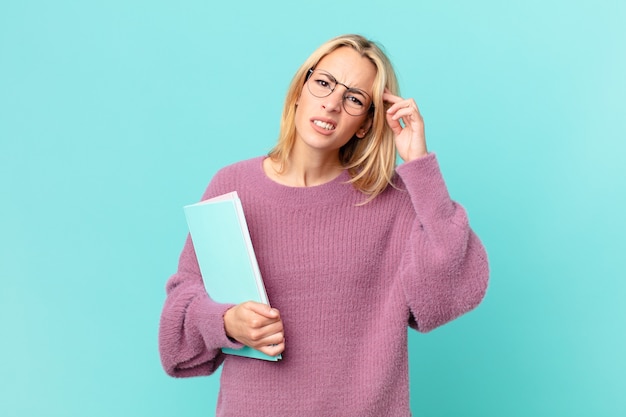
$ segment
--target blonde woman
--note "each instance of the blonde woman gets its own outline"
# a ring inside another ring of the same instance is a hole
[[[241,198],[258,261],[272,307],[250,301],[237,305],[215,303],[205,291],[191,240],[187,238],[177,272],[168,280],[159,336],[162,363],[167,373],[177,377],[209,375],[222,366],[217,416],[409,416],[407,326],[425,333],[476,307],[483,298],[488,283],[488,263],[484,247],[469,226],[465,210],[450,198],[434,154],[427,151],[423,121],[415,101],[400,97],[393,68],[383,51],[374,43],[358,35],[346,35],[332,39],[317,49],[296,72],[287,94],[278,142],[270,154],[224,167],[213,178],[202,199],[236,190]],[[221,348],[240,348],[246,345],[270,355],[282,354],[282,361],[272,362],[222,354]],[[396,167],[397,154],[404,161]]]

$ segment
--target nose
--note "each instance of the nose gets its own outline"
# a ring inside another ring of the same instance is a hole
[[[335,89],[331,94],[325,97],[323,103],[322,101],[322,106],[326,111],[331,112],[336,112],[341,110],[342,106],[343,98],[343,94],[339,89]]]

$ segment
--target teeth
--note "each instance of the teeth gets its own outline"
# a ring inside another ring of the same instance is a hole
[[[334,130],[335,126],[331,124],[322,121],[316,120],[314,120],[314,124],[324,129],[329,130]]]

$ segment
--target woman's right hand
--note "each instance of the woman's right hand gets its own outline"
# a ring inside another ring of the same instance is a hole
[[[285,344],[283,324],[278,310],[265,304],[249,301],[237,305],[227,310],[224,316],[224,325],[227,336],[243,344],[258,350],[270,356],[275,356],[283,352]]]

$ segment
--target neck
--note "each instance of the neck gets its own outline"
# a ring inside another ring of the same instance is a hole
[[[296,187],[306,187],[320,185],[331,181],[341,174],[343,168],[339,160],[338,152],[328,153],[305,151],[294,147],[287,163],[284,167],[283,171],[279,173],[278,164],[268,158],[265,162],[266,174],[276,181],[285,185]]]

